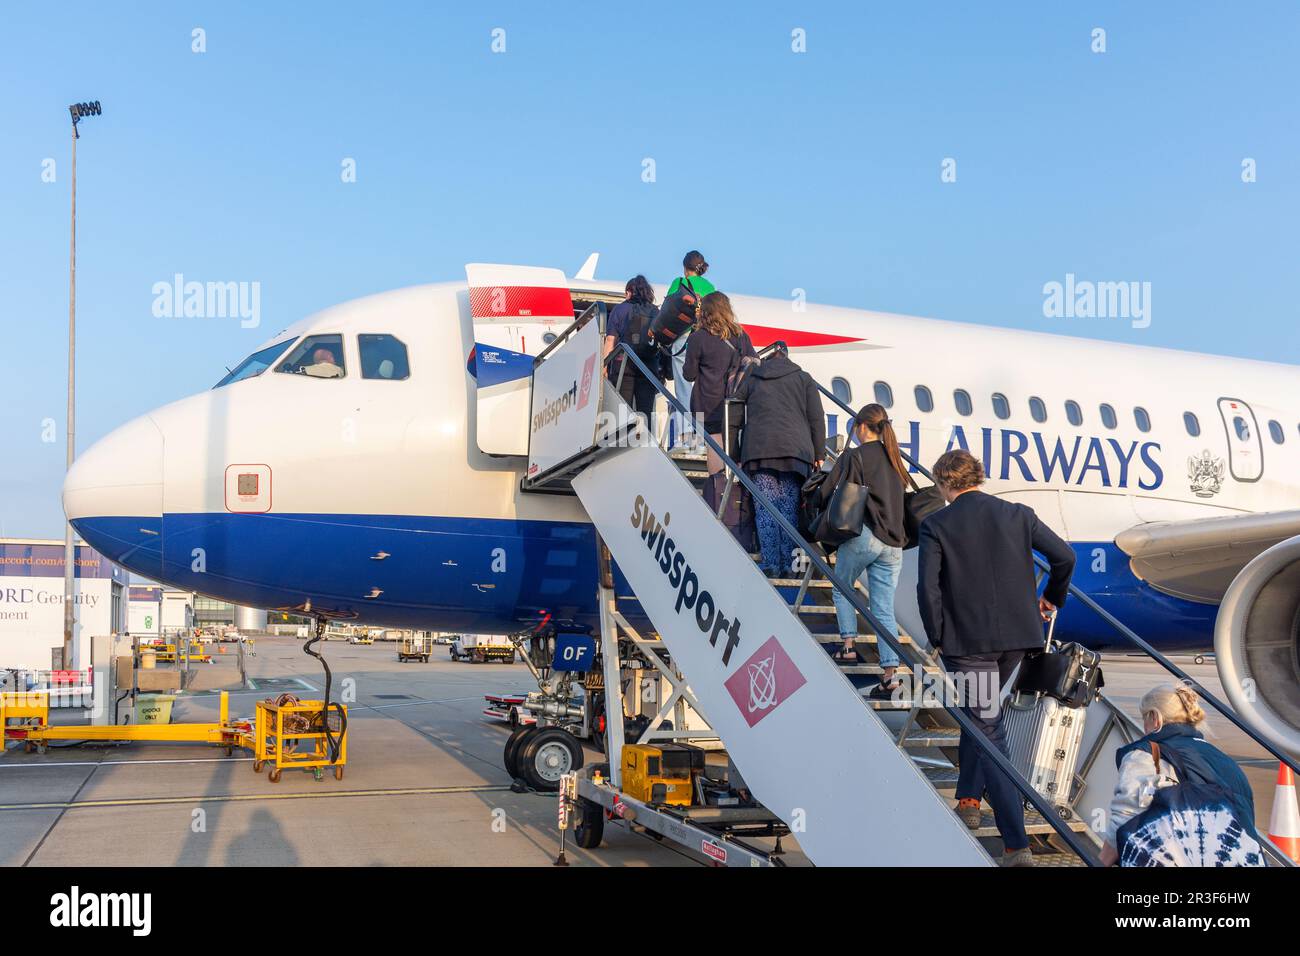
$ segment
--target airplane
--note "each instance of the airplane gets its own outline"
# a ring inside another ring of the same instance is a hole
[[[469,264],[465,280],[416,286],[350,301],[309,316],[269,339],[206,391],[158,408],[119,427],[76,458],[63,486],[64,513],[85,542],[139,576],[244,605],[427,631],[515,633],[548,613],[597,625],[595,531],[575,497],[522,490],[527,448],[529,378],[535,357],[591,303],[622,301],[624,283],[595,279],[595,255],[575,275],[536,266]],[[1292,751],[1300,750],[1300,415],[1300,371],[1294,366],[734,294],[736,312],[757,348],[784,340],[792,357],[852,409],[875,400],[889,408],[904,451],[925,465],[952,447],[966,447],[985,462],[989,492],[1030,506],[1077,551],[1076,585],[1162,652],[1214,650],[1232,704]],[[1056,629],[1058,638],[1123,650],[1123,640],[1090,609],[1067,601]],[[896,615],[908,633],[923,632],[911,593],[915,552],[910,552]],[[828,435],[847,433],[850,416],[827,400]]]

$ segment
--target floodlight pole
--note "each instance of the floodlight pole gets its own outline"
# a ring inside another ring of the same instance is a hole
[[[101,114],[99,101],[74,104],[69,107],[72,123],[70,255],[69,284],[68,371],[66,431],[66,468],[70,473],[75,457],[75,297],[76,235],[76,147],[79,136],[78,123],[82,117]],[[63,669],[71,668],[73,660],[75,551],[72,525],[66,522],[64,548],[64,623],[62,665]]]

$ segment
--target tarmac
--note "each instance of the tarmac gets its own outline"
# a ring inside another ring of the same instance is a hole
[[[0,760],[0,865],[129,866],[547,866],[555,862],[560,846],[555,795],[512,792],[501,758],[508,727],[482,715],[484,693],[528,690],[533,684],[524,665],[453,663],[440,645],[429,663],[398,663],[395,644],[352,645],[331,640],[323,651],[334,673],[334,696],[349,703],[348,760],[343,780],[287,769],[277,784],[254,770],[250,754],[199,744],[134,744],[65,747],[37,756],[12,745]],[[260,638],[246,666],[251,687],[241,688],[231,645],[210,664],[194,664],[194,688],[175,700],[173,720],[215,721],[220,687],[230,688],[230,714],[252,717],[255,701],[287,691],[319,698],[324,674],[295,638]],[[574,866],[690,866],[702,861],[681,849],[611,824],[599,849],[581,850],[568,840],[567,859]],[[1252,761],[1244,767],[1255,791],[1260,832],[1266,832],[1278,765],[1223,719],[1211,714],[1206,735],[1230,754]],[[1168,676],[1152,662],[1119,656],[1105,659],[1106,694],[1132,714],[1143,692]],[[1220,693],[1214,666],[1177,661],[1211,691]],[[55,712],[60,723],[79,717],[77,712]],[[588,762],[605,759],[588,749]]]
[[[278,784],[255,772],[247,750],[226,758],[221,748],[199,744],[133,744],[52,750],[46,755],[27,754],[12,745],[0,761],[0,865],[127,866],[547,866],[558,856],[557,799],[553,794],[513,793],[501,760],[507,727],[482,716],[484,692],[525,690],[534,685],[524,665],[452,663],[441,645],[430,663],[398,663],[395,644],[353,645],[331,640],[323,651],[334,673],[334,695],[349,693],[347,764],[343,780],[315,780],[310,772],[286,770]],[[254,689],[230,691],[230,715],[252,717],[255,701],[287,691],[318,698],[324,674],[295,638],[261,638],[246,665]],[[595,851],[577,849],[569,838],[567,858],[574,866],[665,866],[694,864],[674,849],[617,827],[607,827],[603,845]],[[232,653],[194,666],[198,691],[176,699],[173,720],[217,720],[217,688],[240,684]]]

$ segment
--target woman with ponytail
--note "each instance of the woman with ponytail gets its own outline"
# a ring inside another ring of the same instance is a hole
[[[1200,728],[1206,716],[1195,690],[1185,685],[1161,684],[1146,692],[1139,705],[1147,735],[1115,752],[1119,776],[1107,821],[1101,858],[1104,865],[1140,866],[1264,866],[1265,861],[1255,824],[1254,792],[1236,762],[1205,740]]]
[[[874,403],[864,406],[854,419],[854,434],[859,444],[842,453],[829,479],[822,484],[823,505],[828,503],[836,487],[845,480],[866,486],[868,491],[862,534],[840,545],[836,553],[836,574],[850,585],[865,573],[869,604],[874,617],[895,637],[899,634],[894,612],[894,599],[902,563],[902,550],[907,541],[904,523],[904,489],[909,478],[891,421],[884,406]],[[843,647],[838,659],[845,660],[859,658],[855,643],[858,632],[858,615],[848,598],[837,589],[832,592]],[[899,686],[895,674],[900,658],[879,634],[876,643],[883,677],[869,695],[876,699],[889,699]]]

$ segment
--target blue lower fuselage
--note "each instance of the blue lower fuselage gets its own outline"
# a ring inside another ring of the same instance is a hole
[[[537,622],[543,613],[593,626],[597,624],[596,537],[594,526],[585,523],[476,518],[303,514],[240,515],[223,513],[75,519],[77,532],[100,553],[141,576],[245,606],[302,613],[305,606],[331,617],[403,628],[472,633],[511,632]],[[1073,583],[1161,651],[1206,650],[1212,646],[1216,607],[1186,601],[1160,593],[1132,575],[1127,557],[1112,543],[1072,542],[1078,558]],[[1126,641],[1094,612],[1075,600],[1062,609],[1055,636],[1099,648],[1125,649]],[[626,579],[615,571],[622,612],[634,621],[643,618]]]

